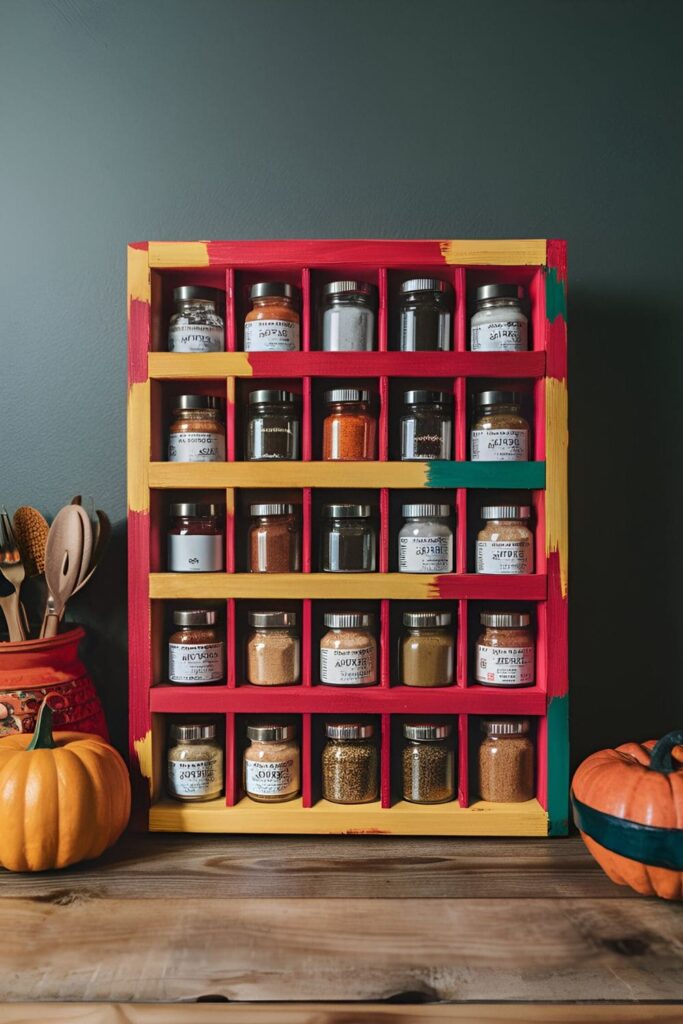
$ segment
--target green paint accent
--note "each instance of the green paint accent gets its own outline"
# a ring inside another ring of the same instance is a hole
[[[571,800],[574,822],[580,830],[605,848],[619,855],[646,865],[677,871],[683,870],[683,830],[646,825],[602,812],[581,802],[572,791]]]
[[[561,316],[566,322],[567,316],[567,298],[566,281],[560,279],[556,268],[546,268],[545,274],[546,296],[546,318],[552,323],[557,316]]]
[[[52,730],[53,711],[45,698],[40,708],[35,730],[31,741],[26,750],[45,749],[50,749],[55,747]]]
[[[544,489],[546,484],[546,462],[460,462],[435,460],[424,463],[426,470],[426,486],[432,488],[455,488]]]
[[[569,738],[568,695],[550,697],[547,716],[548,768],[548,798],[549,836],[562,836],[568,834],[569,755]]]

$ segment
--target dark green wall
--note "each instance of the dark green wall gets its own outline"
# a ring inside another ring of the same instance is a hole
[[[680,486],[683,325],[681,176],[683,104],[680,58],[683,3],[438,0],[4,0],[0,6],[0,107],[2,155],[2,471],[1,502],[36,504],[50,515],[76,491],[92,494],[120,523],[124,517],[125,246],[135,239],[319,237],[567,237],[570,265],[572,611],[571,670],[574,760],[600,745],[654,735],[683,722],[683,700],[676,638],[681,606]],[[119,741],[125,716],[124,537],[121,525],[104,574],[77,611],[92,627],[89,656]]]

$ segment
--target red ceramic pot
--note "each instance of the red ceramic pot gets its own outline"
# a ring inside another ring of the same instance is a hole
[[[82,628],[78,627],[52,638],[0,643],[0,737],[23,732],[33,733],[38,710],[46,697],[53,711],[54,729],[93,733],[108,741],[109,737],[102,707],[92,682],[78,656],[78,645],[85,634]]]

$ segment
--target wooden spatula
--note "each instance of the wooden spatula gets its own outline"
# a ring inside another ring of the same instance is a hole
[[[61,509],[51,525],[48,536],[45,555],[45,577],[48,589],[48,598],[40,636],[51,637],[56,635],[60,618],[67,603],[78,583],[83,563],[83,548],[84,544],[83,521],[78,506],[69,505]]]

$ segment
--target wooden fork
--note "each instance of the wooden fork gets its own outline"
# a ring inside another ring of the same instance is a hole
[[[3,508],[0,514],[0,572],[12,588],[12,592],[5,596],[0,597],[0,605],[7,621],[10,642],[26,640],[26,635],[20,612],[19,589],[25,577],[25,569],[7,510]]]

